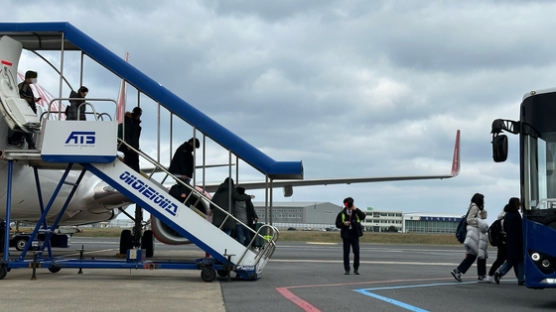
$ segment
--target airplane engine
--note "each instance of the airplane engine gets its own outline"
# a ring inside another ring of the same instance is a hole
[[[156,239],[165,244],[173,245],[190,244],[191,242],[187,239],[172,229],[157,218],[151,215],[151,229]],[[201,199],[196,206],[190,205],[186,205],[188,206],[196,211],[200,215],[206,219],[210,222],[212,219],[210,212],[210,207],[209,203],[205,199]],[[194,196],[191,197],[193,198],[189,201],[194,203],[198,199]]]

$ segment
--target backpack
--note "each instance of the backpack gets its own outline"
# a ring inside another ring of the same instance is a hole
[[[488,231],[488,237],[489,241],[492,246],[499,246],[503,244],[504,240],[504,234],[502,228],[502,222],[501,224],[502,219],[498,219],[495,221],[489,226]]]
[[[466,235],[467,231],[467,214],[466,216],[461,218],[456,229],[456,231],[455,235],[457,239],[460,243],[463,243],[465,240]]]
[[[469,207],[465,216],[461,218],[456,229],[456,231],[455,235],[457,239],[460,243],[464,243],[466,237],[467,231],[467,218],[469,214],[470,210]]]

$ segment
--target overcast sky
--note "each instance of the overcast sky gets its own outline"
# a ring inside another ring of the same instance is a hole
[[[283,199],[281,190],[276,190],[275,201],[327,201],[340,204],[344,197],[352,196],[360,208],[453,214],[464,214],[474,192],[484,193],[491,220],[512,196],[519,196],[518,138],[511,137],[509,162],[499,164],[492,162],[490,126],[495,118],[518,119],[521,97],[530,90],[554,87],[556,41],[551,39],[556,23],[553,14],[556,4],[543,1],[269,1],[206,1],[11,1],[3,5],[5,22],[68,21],[118,55],[130,54],[130,63],[227,128],[276,160],[302,161],[306,178],[449,174],[456,130],[461,129],[461,172],[457,178],[442,181],[396,182],[295,188],[293,197]],[[116,97],[119,81],[100,67],[86,65],[84,79],[91,97]],[[154,108],[148,108],[143,124],[142,150],[156,150]],[[68,58],[65,72],[76,87],[79,83],[78,62]],[[46,74],[39,75],[39,83],[57,93],[58,81]],[[19,66],[41,67],[27,53]],[[263,200],[264,192],[256,192],[257,200]],[[130,89],[130,103],[137,97]],[[248,179],[263,177],[248,173]],[[214,182],[222,181],[223,177],[214,177]]]

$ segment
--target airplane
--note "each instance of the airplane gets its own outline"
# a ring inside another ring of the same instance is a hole
[[[132,202],[96,176],[87,171],[78,187],[61,220],[59,225],[80,225],[112,220]],[[37,170],[23,162],[15,162],[13,169],[12,206],[11,220],[36,223],[41,215],[39,196],[48,199],[54,192],[56,186],[63,172],[58,169],[41,169]],[[357,177],[294,180],[273,180],[273,187],[284,187],[286,196],[291,195],[294,186],[301,186],[343,184],[408,180],[439,179],[448,179],[458,175],[460,162],[459,153],[460,131],[457,130],[451,173],[446,175],[399,176],[385,177]],[[9,88],[18,89],[14,84],[22,48],[20,43],[17,49],[17,45],[12,38],[5,36],[0,39],[0,109],[6,105],[6,99],[10,96],[14,97],[14,90],[9,92]],[[162,242],[168,244],[185,244],[190,242],[186,239],[178,235],[159,220],[151,216],[151,226],[152,232],[146,232],[142,234],[151,245],[146,247],[152,250],[152,235]],[[51,224],[63,205],[70,192],[69,187],[63,187],[55,200],[50,213],[46,219],[47,223]],[[4,151],[19,148],[8,144],[7,139],[9,126],[5,116],[0,119],[0,158]],[[39,95],[43,98],[40,106],[45,110],[45,102],[52,100],[52,96],[40,86],[35,86],[35,96]],[[265,188],[267,182],[240,182],[241,186],[247,189],[257,189]],[[0,179],[0,201],[6,202],[7,186],[7,179]],[[119,249],[130,244],[129,230],[123,230]],[[69,172],[68,184],[76,183],[79,173],[75,169]],[[8,165],[6,161],[0,161],[0,172],[1,176],[7,176]],[[219,184],[207,184],[202,191],[207,194],[216,190]],[[120,90],[119,99],[126,99],[122,94],[125,90],[125,84]],[[5,210],[1,210],[0,218],[5,218]],[[208,205],[207,202],[201,201],[201,205]],[[37,174],[38,180],[34,179]]]

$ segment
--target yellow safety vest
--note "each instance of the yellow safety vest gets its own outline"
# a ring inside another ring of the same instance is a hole
[[[342,213],[342,223],[346,222],[345,221],[345,213]],[[360,219],[358,215],[356,213],[356,222],[359,223],[360,223]]]

